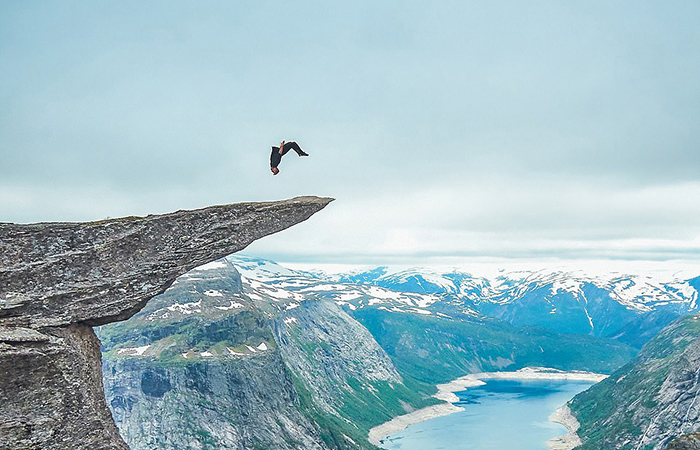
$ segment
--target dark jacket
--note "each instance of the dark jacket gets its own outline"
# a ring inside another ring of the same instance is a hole
[[[273,168],[279,167],[278,166],[281,161],[282,156],[279,152],[279,147],[273,146],[272,148],[272,152],[270,158],[270,166]]]

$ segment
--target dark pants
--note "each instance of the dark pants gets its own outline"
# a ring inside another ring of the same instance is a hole
[[[285,155],[290,149],[295,151],[299,156],[305,156],[306,154],[299,146],[296,142],[292,141],[293,142],[286,142],[282,150],[282,155]]]

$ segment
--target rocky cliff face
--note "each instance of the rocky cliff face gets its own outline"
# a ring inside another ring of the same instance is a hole
[[[76,324],[65,327],[47,328],[40,331],[23,328],[4,327],[0,333],[0,437],[0,449],[7,450],[32,449],[110,449],[129,450],[120,437],[105,403],[102,387],[99,343],[91,327]]]
[[[90,223],[0,224],[0,405],[0,449],[128,449],[119,435],[105,403],[102,384],[99,343],[90,326],[127,319],[140,310],[152,297],[165,291],[178,276],[193,268],[240,250],[258,238],[280,231],[305,220],[328,204],[333,199],[302,197],[280,202],[236,204],[141,218],[134,217]],[[154,377],[152,394],[164,388]]]
[[[589,390],[576,396],[569,405],[581,425],[578,432],[583,442],[581,450],[612,448],[624,450],[662,450],[672,441],[683,434],[696,432],[700,425],[700,315],[690,315],[675,321],[645,345],[638,358]],[[688,436],[677,441],[669,448],[694,448],[692,438]]]
[[[106,396],[121,434],[132,450],[227,449],[326,449],[315,427],[299,410],[300,400],[269,326],[269,314],[259,309],[243,292],[240,276],[233,266],[222,260],[194,270],[179,278],[166,293],[153,299],[146,307],[129,321],[102,327],[98,331],[104,346],[104,381]]]
[[[287,450],[298,449],[327,450],[313,424],[298,411],[299,400],[279,353],[275,351],[268,351],[242,358],[223,358],[215,357],[184,364],[163,364],[148,358],[113,358],[104,360],[104,381],[111,408],[122,435],[132,450],[149,449],[167,450],[202,449],[274,449]]]

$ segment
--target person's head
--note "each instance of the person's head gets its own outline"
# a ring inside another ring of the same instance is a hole
[[[273,175],[277,175],[279,173],[279,169],[276,167],[271,167],[271,173],[272,171]]]

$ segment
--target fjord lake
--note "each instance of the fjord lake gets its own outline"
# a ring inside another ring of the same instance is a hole
[[[563,380],[500,380],[489,380],[483,385],[455,393],[460,399],[454,404],[465,409],[453,414],[432,419],[413,425],[402,431],[391,435],[383,440],[382,448],[392,450],[548,450],[547,441],[567,432],[564,426],[549,421],[549,416],[577,394],[592,386],[592,382]]]

